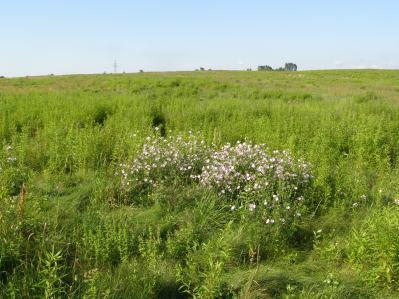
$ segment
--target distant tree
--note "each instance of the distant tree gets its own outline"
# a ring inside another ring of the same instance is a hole
[[[204,71],[206,70],[202,67],[200,67],[200,71]]]
[[[209,67],[208,71],[212,71],[211,67],[210,69]]]
[[[289,71],[297,71],[297,65],[293,63],[285,63],[285,65],[284,70]]]
[[[251,68],[247,68],[246,71],[252,71],[252,69]]]
[[[258,71],[293,71],[297,71],[297,65],[293,63],[285,63],[285,65],[284,67],[280,67],[276,69],[274,69],[270,66],[268,65],[258,66]]]
[[[258,71],[273,71],[273,68],[271,66],[265,65],[263,66],[258,66]]]
[[[145,72],[141,69],[138,71],[141,73]]]
[[[1,79],[5,78],[5,76],[0,76],[0,80]]]

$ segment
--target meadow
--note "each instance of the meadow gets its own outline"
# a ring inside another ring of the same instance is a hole
[[[336,71],[272,72],[210,71],[187,72],[52,76],[0,79],[0,298],[399,298],[399,71],[377,70],[341,70]]]

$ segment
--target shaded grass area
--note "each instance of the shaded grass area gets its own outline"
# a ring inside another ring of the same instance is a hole
[[[396,298],[399,290],[399,206],[395,201],[398,197],[399,115],[398,98],[399,71],[322,71],[290,73],[212,72],[76,76],[3,79],[0,83],[0,201],[0,297],[152,298]],[[159,127],[163,136],[194,130],[209,143],[220,144],[248,139],[257,143],[266,143],[271,149],[288,149],[296,157],[302,157],[311,163],[315,180],[311,191],[306,198],[308,209],[301,222],[288,228],[267,225],[248,212],[232,213],[228,203],[216,193],[193,184],[171,184],[161,186],[132,205],[124,204],[118,189],[118,177],[114,174],[117,165],[133,159],[146,136],[153,135],[155,127]]]

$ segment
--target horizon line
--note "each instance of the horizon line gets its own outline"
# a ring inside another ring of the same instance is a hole
[[[104,75],[125,75],[150,73],[151,74],[174,73],[195,73],[218,72],[245,72],[284,73],[312,72],[317,71],[399,71],[399,68],[334,68],[307,69],[293,71],[276,70],[268,71],[259,71],[255,69],[248,68],[247,70],[243,69],[206,69],[202,70],[198,69],[192,70],[175,70],[165,71],[151,70],[147,71],[143,70],[128,72],[123,71],[121,72],[100,72],[94,73],[90,72],[86,73],[62,73],[58,74],[54,73],[44,74],[31,75],[15,76],[10,76],[0,75],[0,79],[11,79],[26,78],[49,77],[76,76]]]

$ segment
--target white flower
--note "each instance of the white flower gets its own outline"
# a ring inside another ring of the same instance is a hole
[[[256,204],[252,203],[250,204],[249,205],[249,209],[250,211],[254,211],[256,208]]]
[[[399,199],[395,199],[394,202],[396,205],[399,205]]]
[[[311,176],[307,165],[301,160],[294,160],[288,152],[276,151],[271,153],[263,143],[259,145],[248,142],[232,144],[226,144],[218,149],[213,145],[208,145],[190,132],[189,136],[176,136],[170,135],[166,138],[158,136],[152,137],[147,137],[141,150],[131,163],[121,163],[115,174],[120,176],[123,187],[130,191],[129,185],[140,187],[140,183],[154,187],[175,179],[174,177],[190,180],[207,188],[215,190],[218,194],[242,201],[246,198],[259,198],[264,195],[264,209],[271,209],[273,213],[288,213],[280,210],[290,209],[295,212],[304,200],[299,191],[309,183]],[[258,202],[229,206],[232,211],[241,208],[255,211]],[[281,190],[297,190],[291,195],[283,196],[279,198]],[[274,219],[269,219],[269,223],[274,223]],[[280,219],[284,214],[275,217]],[[155,130],[161,130],[158,126]]]
[[[274,224],[275,223],[274,219],[269,219],[269,217],[266,221],[266,224]]]

